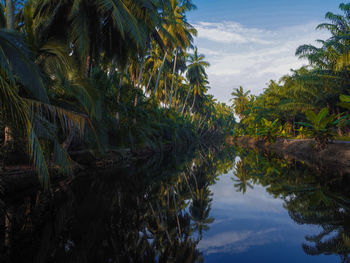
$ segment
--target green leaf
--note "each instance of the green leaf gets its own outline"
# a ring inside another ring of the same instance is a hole
[[[309,110],[308,111],[307,110],[305,114],[306,116],[306,117],[310,122],[315,123],[317,122],[317,117],[315,113],[313,111]]]
[[[324,108],[318,113],[317,118],[317,123],[320,123],[322,120],[323,119],[327,116],[329,111],[327,107]]]
[[[350,96],[346,95],[340,95],[340,100],[343,102],[349,102],[350,104]]]
[[[295,123],[306,127],[311,127],[309,128],[313,127],[313,125],[308,123],[302,122],[297,122]]]

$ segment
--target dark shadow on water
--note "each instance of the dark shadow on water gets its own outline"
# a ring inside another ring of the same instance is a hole
[[[210,187],[216,184],[222,174],[233,173],[233,190],[245,193],[256,185],[262,185],[270,195],[283,200],[284,206],[293,221],[299,224],[315,225],[320,227],[319,233],[312,236],[306,236],[304,244],[300,244],[307,255],[339,255],[341,262],[349,262],[350,244],[350,183],[349,176],[318,172],[313,171],[302,164],[273,155],[223,146],[205,147],[200,150],[184,154],[171,154],[130,162],[117,169],[92,170],[72,182],[62,181],[52,194],[35,191],[28,196],[4,197],[1,206],[1,249],[0,262],[205,262],[205,256],[198,248],[198,243],[214,221],[211,212],[213,198]]]
[[[24,197],[4,198],[4,212],[1,217],[1,253],[1,262],[163,262],[200,262],[204,259],[197,247],[202,231],[207,229],[213,220],[210,216],[210,192],[208,188],[219,174],[215,166],[221,157],[223,147],[216,147],[180,155],[168,154],[128,163],[122,168],[106,170],[93,170],[70,183],[62,182],[51,195],[38,191]]]

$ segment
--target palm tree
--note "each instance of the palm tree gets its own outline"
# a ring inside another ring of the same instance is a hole
[[[192,87],[192,89],[188,91],[190,93],[192,90],[193,94],[193,102],[190,111],[192,112],[194,105],[195,105],[196,97],[202,95],[205,89],[205,85],[208,84],[207,78],[208,78],[206,71],[206,68],[210,66],[209,62],[205,61],[205,56],[202,54],[198,54],[198,48],[196,47],[193,54],[189,54],[188,64],[188,70],[186,75],[189,82]],[[184,110],[186,105],[186,104],[183,105],[182,114]]]
[[[191,46],[193,39],[193,35],[196,35],[197,33],[196,29],[187,22],[184,13],[187,11],[195,8],[191,1],[187,1],[180,4],[177,0],[170,0],[170,3],[165,5],[164,6],[165,19],[163,21],[163,30],[160,30],[159,32],[164,44],[165,52],[161,65],[159,69],[154,94],[157,92],[159,84],[160,79],[164,65],[167,58],[168,54],[174,50],[174,57],[175,57],[173,65],[173,76],[171,90],[170,94],[172,94],[177,58],[178,49],[186,50],[187,48]]]
[[[237,179],[233,178],[231,179],[237,184],[234,184],[234,186],[237,190],[237,192],[241,192],[244,194],[245,194],[248,188],[253,189],[253,185],[251,184],[251,180],[248,168],[244,161],[240,160],[236,165],[234,173],[235,177],[237,177]]]
[[[238,88],[234,89],[234,90],[231,94],[232,97],[234,97],[230,100],[233,102],[233,106],[235,110],[235,113],[241,118],[239,119],[243,119],[245,115],[244,114],[247,109],[247,105],[249,101],[248,96],[250,93],[250,91],[244,92],[243,87],[241,86]]]
[[[37,67],[31,60],[31,54],[25,43],[20,35],[14,32],[10,32],[0,28],[0,60],[2,61],[0,65],[1,72],[0,77],[0,102],[1,112],[5,113],[6,123],[11,123],[13,128],[21,129],[25,126],[25,132],[29,145],[29,150],[40,176],[47,180],[48,176],[48,171],[42,147],[35,130],[35,125],[33,117],[32,105],[37,102],[41,103],[48,104],[48,97],[42,81],[41,76]],[[31,96],[30,100],[19,95],[18,88],[19,84],[21,90],[25,90]],[[7,140],[13,136],[7,135]],[[10,132],[8,127],[7,132]],[[5,139],[5,144],[7,143]]]

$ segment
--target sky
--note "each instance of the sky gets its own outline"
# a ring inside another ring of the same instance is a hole
[[[347,1],[332,0],[209,0],[193,0],[198,9],[187,14],[188,20],[198,31],[198,36],[195,41],[195,45],[198,46],[199,52],[205,55],[207,60],[211,65],[207,71],[211,88],[210,93],[214,95],[219,101],[228,103],[233,89],[240,86],[256,95],[261,94],[270,80],[278,80],[284,75],[289,74],[290,70],[299,68],[308,62],[295,56],[295,52],[298,46],[305,44],[316,44],[315,39],[327,39],[329,35],[327,31],[315,29],[317,25],[325,21],[325,14],[329,11],[339,13],[338,4]]]

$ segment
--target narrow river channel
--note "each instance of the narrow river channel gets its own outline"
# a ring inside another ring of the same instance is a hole
[[[208,147],[189,153],[161,155],[141,160],[127,160],[121,168],[93,169],[76,176],[72,183],[68,180],[56,182],[51,193],[43,193],[40,189],[27,191],[24,195],[4,195],[1,220],[1,262],[196,262],[277,262],[350,262],[350,193],[349,175],[312,170],[302,164],[270,154],[230,146]]]

